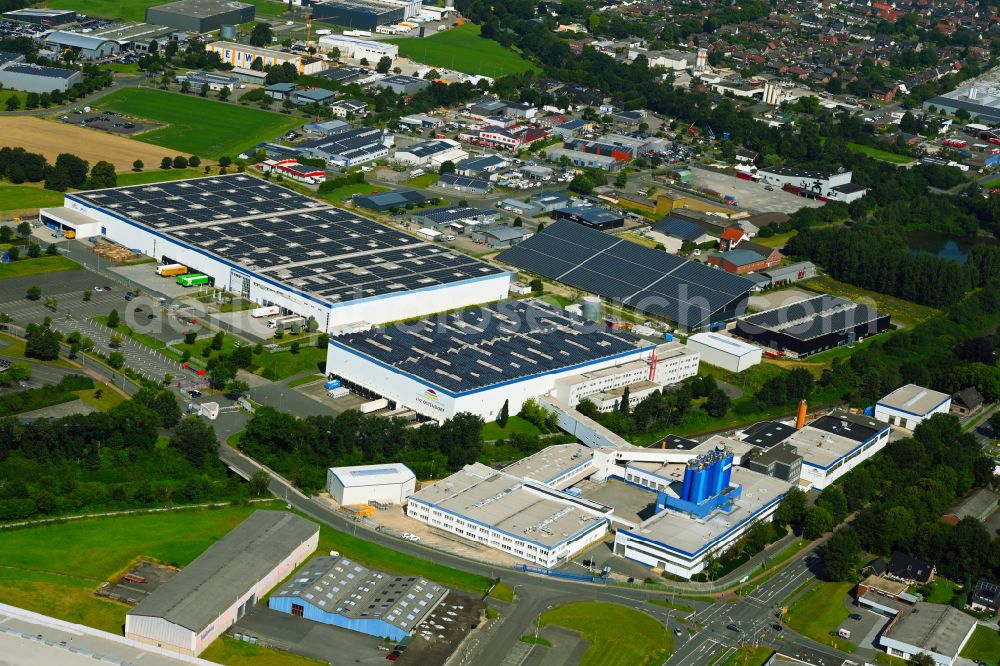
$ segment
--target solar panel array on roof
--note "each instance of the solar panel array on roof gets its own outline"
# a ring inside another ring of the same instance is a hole
[[[462,188],[485,192],[489,191],[491,185],[489,181],[482,179],[455,174],[451,173],[442,175],[437,184],[438,186],[449,187],[458,189]]]
[[[404,327],[394,327],[346,335],[330,340],[331,344],[363,355],[448,391],[457,394],[646,348],[632,334],[591,326],[539,300],[505,302],[409,323]]]
[[[728,273],[564,220],[554,223],[530,238],[498,255],[498,259],[523,269],[624,304],[646,313],[673,321],[689,328],[699,328],[741,308],[753,286],[753,282],[741,276]]]
[[[827,295],[815,297],[741,318],[741,322],[764,329],[777,332],[801,340],[808,340],[833,332],[842,331],[873,322],[886,316],[871,307],[858,304],[843,298]]]
[[[233,175],[78,193],[71,196],[167,235],[181,243],[208,251],[247,271],[279,281],[298,290],[315,294],[329,304],[473,279],[500,273],[499,269],[481,261],[420,240],[402,232],[247,175]]]

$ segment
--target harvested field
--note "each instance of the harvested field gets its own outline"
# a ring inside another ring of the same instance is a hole
[[[138,159],[149,165],[159,164],[160,160],[168,154],[172,157],[177,152],[134,140],[64,123],[48,121],[33,117],[11,116],[0,118],[0,136],[5,137],[1,144],[22,147],[29,151],[43,154],[50,162],[54,162],[59,153],[70,152],[88,161],[92,165],[101,160],[110,161],[120,173],[130,170],[134,161]]]

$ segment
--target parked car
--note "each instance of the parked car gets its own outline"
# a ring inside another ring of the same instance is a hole
[[[858,621],[862,620],[862,616],[858,613],[854,613],[849,616],[851,618],[850,619]]]
[[[420,537],[414,534],[407,532],[405,532],[401,535],[404,540],[415,542],[420,541]]]
[[[742,629],[738,626],[735,624],[729,624],[726,628],[737,633],[742,633]]]

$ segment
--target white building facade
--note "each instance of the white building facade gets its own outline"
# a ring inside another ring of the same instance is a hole
[[[875,418],[883,422],[909,430],[912,430],[921,423],[939,413],[946,414],[950,411],[952,397],[947,394],[918,386],[910,384],[897,389],[877,402],[875,406]]]
[[[731,337],[712,332],[702,332],[690,336],[687,341],[687,348],[700,354],[701,360],[706,363],[734,372],[740,372],[761,362],[763,350],[756,346]]]
[[[327,489],[334,501],[341,505],[367,504],[371,501],[386,502],[401,504],[415,491],[416,479],[415,474],[407,467],[400,463],[369,465],[329,468],[327,472]]]

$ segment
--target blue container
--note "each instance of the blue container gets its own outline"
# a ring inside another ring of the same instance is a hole
[[[673,335],[670,333],[665,333],[665,341],[668,342],[672,342],[673,340]]]
[[[340,379],[333,380],[328,380],[326,383],[326,389],[333,389],[340,388],[342,384]]]

